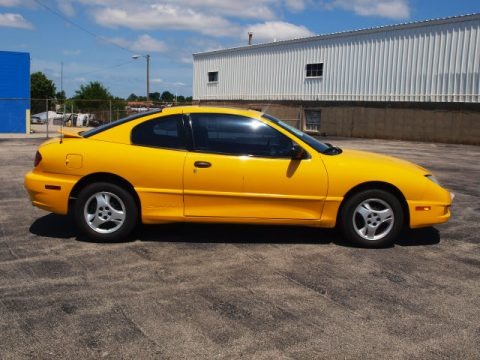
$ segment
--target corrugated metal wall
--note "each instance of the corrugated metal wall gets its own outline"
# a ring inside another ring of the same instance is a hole
[[[0,51],[0,133],[26,133],[27,125],[27,111],[30,107],[30,57],[28,53]]]
[[[480,102],[480,14],[460,17],[324,36],[203,53],[194,55],[194,73],[193,96],[195,100],[263,100],[342,101],[469,102]],[[311,63],[324,63],[323,76],[318,78],[306,78],[305,66]],[[208,74],[212,71],[218,71],[218,82],[208,83]]]

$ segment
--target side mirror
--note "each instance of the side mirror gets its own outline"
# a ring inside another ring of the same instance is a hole
[[[307,154],[305,150],[302,147],[295,143],[293,143],[291,151],[291,159],[294,160],[300,160],[305,159]]]

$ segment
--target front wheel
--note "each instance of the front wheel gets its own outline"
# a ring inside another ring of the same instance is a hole
[[[132,231],[137,223],[138,215],[138,211],[137,206],[131,194],[123,188],[117,185],[109,183],[92,183],[80,191],[78,198],[75,204],[75,221],[79,228],[86,236],[95,241],[106,242],[120,241],[125,239]]]
[[[398,199],[390,193],[383,190],[365,190],[354,195],[347,199],[341,213],[340,222],[341,229],[346,238],[354,243],[363,247],[384,247],[392,244],[402,229],[404,224],[404,216],[402,207]]]

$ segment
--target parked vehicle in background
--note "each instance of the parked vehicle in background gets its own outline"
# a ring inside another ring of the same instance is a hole
[[[78,113],[76,119],[75,126],[78,127],[84,127],[91,126],[91,122],[92,124],[95,119],[95,115],[94,114],[86,113]]]
[[[46,124],[48,120],[50,123],[54,123],[55,119],[63,118],[63,114],[60,113],[60,114],[54,111],[47,111],[49,112],[44,112],[38,113],[31,115],[31,123],[34,124]]]
[[[44,124],[46,123],[46,119],[42,119],[42,118],[38,116],[34,116],[34,115],[30,117],[30,120],[31,124]]]

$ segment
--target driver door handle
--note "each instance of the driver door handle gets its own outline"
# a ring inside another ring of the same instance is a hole
[[[207,168],[211,167],[211,163],[210,162],[202,161],[195,161],[194,164],[195,167],[200,168]]]

